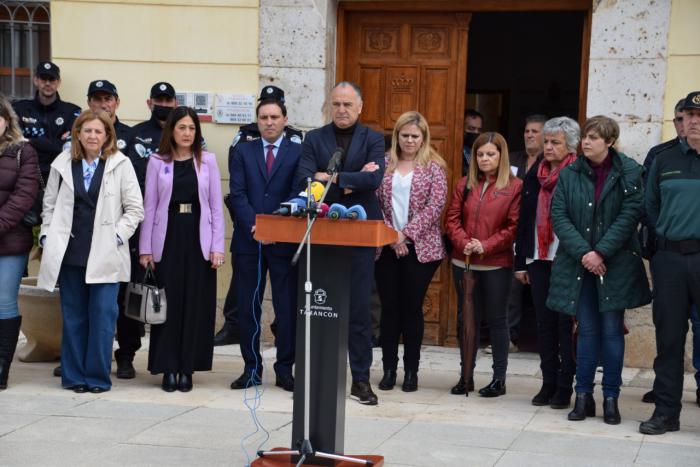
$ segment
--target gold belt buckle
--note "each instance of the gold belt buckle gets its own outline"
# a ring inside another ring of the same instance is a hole
[[[192,213],[192,204],[190,203],[188,204],[179,204],[179,213]]]

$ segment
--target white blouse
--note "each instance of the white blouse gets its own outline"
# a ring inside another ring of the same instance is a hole
[[[413,171],[403,176],[395,169],[392,179],[392,212],[393,228],[398,231],[402,231],[408,222],[409,203]]]

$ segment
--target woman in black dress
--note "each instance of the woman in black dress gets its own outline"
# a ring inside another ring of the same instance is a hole
[[[150,158],[147,171],[145,191],[145,216],[140,235],[140,262],[145,267],[149,265],[154,269],[159,284],[165,288],[167,303],[167,319],[164,324],[151,326],[148,368],[153,375],[163,373],[162,389],[167,392],[191,390],[193,371],[210,371],[212,366],[216,297],[216,271],[224,262],[224,225],[219,171],[214,154],[202,151],[202,135],[197,115],[190,107],[179,107],[172,111],[164,127],[159,153]]]

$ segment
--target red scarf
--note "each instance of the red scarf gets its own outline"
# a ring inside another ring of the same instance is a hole
[[[569,153],[561,162],[557,168],[552,168],[550,162],[543,160],[538,168],[537,176],[541,186],[538,197],[536,227],[537,231],[539,259],[546,258],[548,254],[550,246],[554,239],[550,212],[553,193],[557,183],[560,171],[576,160],[576,153]]]

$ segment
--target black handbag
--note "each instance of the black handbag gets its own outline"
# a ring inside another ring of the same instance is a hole
[[[124,299],[124,312],[126,317],[139,321],[145,324],[161,324],[165,322],[167,318],[167,302],[165,290],[158,287],[155,275],[149,264],[147,268],[142,282],[130,282],[127,287]]]
[[[43,208],[43,201],[45,190],[45,184],[39,168],[37,168],[37,172],[39,184],[39,188],[34,201],[30,209],[25,214],[21,222],[24,225],[31,228],[39,225],[43,222],[41,216]],[[21,165],[21,155],[23,146],[18,149],[16,158],[17,160],[17,168],[19,173]]]

